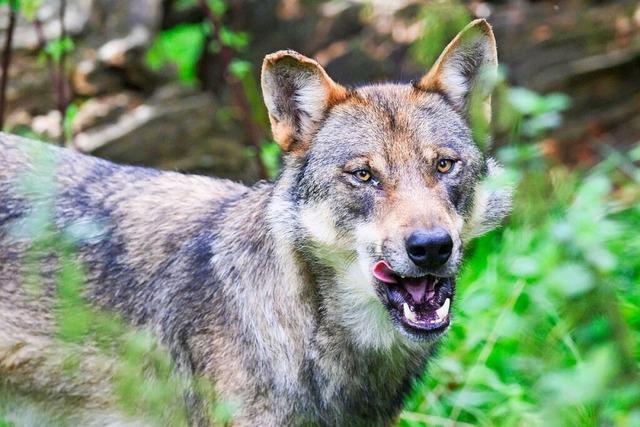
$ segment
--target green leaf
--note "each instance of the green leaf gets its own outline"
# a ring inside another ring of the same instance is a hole
[[[207,0],[207,3],[214,15],[218,17],[222,17],[225,13],[227,9],[227,6],[224,0]]]
[[[541,97],[537,93],[525,88],[511,88],[508,93],[508,99],[512,106],[518,111],[523,114],[530,114],[534,112],[538,109],[541,102]]]
[[[524,135],[531,137],[535,137],[546,131],[554,129],[560,126],[562,122],[562,116],[555,112],[547,112],[545,113],[537,114],[523,123],[522,131]]]
[[[15,12],[19,12],[21,7],[21,3],[20,0],[0,0],[0,6],[8,4],[11,9]]]
[[[78,112],[78,107],[76,103],[72,103],[67,106],[65,112],[65,116],[63,122],[63,129],[66,142],[73,139],[73,123]]]
[[[230,73],[240,80],[244,79],[250,75],[252,69],[252,65],[249,61],[234,59],[229,66]]]
[[[59,329],[58,333],[61,339],[68,342],[81,342],[90,330],[93,316],[90,310],[86,305],[82,298],[82,289],[84,285],[84,276],[79,268],[73,260],[68,256],[63,256],[61,269],[59,274],[58,283],[58,300],[57,314]]]
[[[29,21],[33,21],[36,16],[38,10],[42,3],[42,0],[21,0],[21,12]]]
[[[640,144],[637,145],[629,151],[629,157],[632,161],[636,162],[640,161]]]
[[[549,278],[550,282],[555,289],[568,296],[573,297],[584,293],[595,287],[595,282],[593,274],[584,264],[573,262],[568,262],[557,267],[551,274]]]
[[[177,69],[178,78],[183,82],[189,84],[195,83],[196,79],[196,67],[203,51],[207,31],[205,27],[201,22],[196,24],[182,24],[163,31],[158,34],[155,41],[148,51],[146,57],[147,63],[152,69],[157,70],[162,68],[169,64],[174,65]]]
[[[411,48],[412,56],[421,64],[425,66],[431,66],[435,61],[445,45],[469,22],[469,13],[465,6],[455,1],[440,1],[436,2],[429,2],[424,6],[420,8],[419,17],[424,26],[424,31],[420,38],[414,42]]]
[[[567,95],[560,93],[554,93],[546,95],[543,99],[544,105],[546,111],[558,111],[556,112],[564,111],[569,108],[571,104],[570,99]]]
[[[270,179],[274,179],[277,175],[279,171],[280,167],[280,156],[281,152],[279,147],[276,143],[272,142],[264,142],[261,147],[260,154],[259,152],[260,159],[268,173]]]
[[[73,40],[67,36],[67,37],[55,39],[56,40],[49,41],[45,47],[45,52],[52,58],[55,63],[59,63],[62,56],[72,52],[75,46]]]
[[[517,277],[529,278],[534,277],[538,275],[540,271],[540,266],[538,260],[533,256],[519,256],[511,259],[509,267],[509,272]]]
[[[612,348],[604,347],[590,353],[586,361],[571,368],[547,374],[540,382],[540,392],[544,394],[544,398],[550,405],[573,405],[590,403],[602,398],[606,398],[604,392],[615,371],[615,363],[616,357]]]
[[[245,32],[238,32],[230,30],[223,26],[220,30],[219,34],[221,43],[225,46],[231,47],[233,49],[237,51],[241,51],[245,50],[248,46],[250,40],[248,34]]]

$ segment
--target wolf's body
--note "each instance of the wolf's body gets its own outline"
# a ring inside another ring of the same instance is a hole
[[[212,378],[220,397],[241,403],[235,425],[388,425],[395,419],[414,380],[420,377],[438,336],[406,331],[381,283],[371,276],[371,263],[379,259],[399,274],[448,276],[456,274],[464,241],[495,224],[507,213],[507,193],[486,194],[477,186],[495,167],[472,145],[462,110],[456,107],[457,92],[448,92],[447,81],[427,75],[424,88],[407,85],[369,86],[350,92],[334,84],[314,62],[289,51],[266,58],[263,85],[276,140],[288,152],[282,174],[275,183],[259,183],[250,188],[223,180],[117,165],[62,149],[40,147],[54,166],[50,195],[33,194],[20,180],[42,172],[30,151],[39,144],[4,134],[0,138],[0,385],[17,395],[37,394],[43,402],[73,402],[75,418],[99,424],[128,422],[112,406],[108,366],[89,355],[74,378],[62,377],[54,342],[53,301],[47,292],[35,299],[24,288],[29,242],[16,233],[37,203],[50,203],[55,229],[66,230],[78,224],[98,224],[99,235],[78,244],[77,253],[86,272],[86,297],[95,305],[118,312],[135,325],[149,327],[170,350],[180,368]],[[407,267],[396,246],[386,243],[415,225],[443,224],[451,235],[453,250],[448,262],[436,271]],[[374,143],[378,147],[372,170],[387,170],[385,201],[379,187],[368,187],[334,167],[362,155]],[[441,143],[465,165],[440,188],[431,174],[424,181],[406,171],[418,170],[440,152]],[[55,288],[57,262],[53,256],[40,271],[46,290]],[[486,23],[474,23],[489,43],[494,43]],[[415,205],[418,200],[433,200],[423,209]],[[452,287],[440,299],[453,298]],[[474,58],[478,67],[490,59]]]
[[[82,221],[104,225],[103,236],[94,243],[79,244],[78,253],[86,269],[88,293],[102,307],[115,308],[136,324],[151,326],[178,357],[180,363],[216,378],[217,389],[248,404],[247,419],[262,420],[267,425],[289,424],[297,417],[304,421],[306,413],[321,414],[328,424],[337,424],[343,416],[388,420],[396,413],[388,407],[393,399],[397,410],[410,379],[421,372],[427,351],[414,349],[396,357],[394,366],[375,354],[359,351],[338,328],[320,323],[319,301],[310,286],[314,272],[305,267],[277,227],[286,225],[271,222],[267,217],[274,208],[274,186],[265,182],[250,188],[222,180],[123,166],[49,147],[47,155],[57,158],[55,213],[57,228],[63,229]],[[0,213],[2,251],[0,257],[0,368],[5,369],[21,358],[39,356],[28,346],[35,335],[52,336],[51,320],[34,315],[40,304],[14,284],[24,282],[25,248],[11,237],[11,226],[20,227],[18,221],[28,213],[30,194],[18,194],[20,173],[26,173],[31,162],[23,155],[33,143],[3,134],[0,162],[11,167],[1,172]],[[26,390],[38,385],[30,372],[17,372],[8,379]],[[13,341],[26,344],[12,353]]]

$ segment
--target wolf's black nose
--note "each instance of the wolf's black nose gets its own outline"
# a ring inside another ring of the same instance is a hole
[[[409,258],[418,266],[423,268],[434,269],[443,265],[449,258],[451,254],[453,246],[453,242],[448,232],[442,228],[439,227],[430,229],[418,229],[411,234],[406,241],[406,248]]]

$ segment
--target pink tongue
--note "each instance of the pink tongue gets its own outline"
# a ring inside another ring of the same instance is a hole
[[[428,291],[430,299],[433,296],[434,292],[434,283],[430,283],[430,279],[426,277],[420,278],[405,278],[400,280],[398,276],[391,268],[386,261],[379,261],[373,266],[372,275],[382,282],[388,284],[400,284],[411,296],[414,303],[418,304],[422,302]]]
[[[374,265],[372,275],[382,282],[389,284],[394,284],[398,283],[397,277],[393,272],[389,265],[384,261],[379,261]]]
[[[428,285],[428,278],[407,278],[403,280],[403,286],[406,290],[411,295],[414,302],[419,303],[422,301],[427,291]]]

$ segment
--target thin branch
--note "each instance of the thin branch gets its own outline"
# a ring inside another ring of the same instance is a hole
[[[199,4],[204,14],[212,26],[212,36],[221,48],[217,54],[221,64],[223,76],[231,91],[232,97],[236,105],[241,111],[241,119],[247,134],[249,143],[256,151],[258,158],[257,162],[260,176],[264,179],[268,178],[268,172],[265,166],[259,157],[263,135],[260,127],[254,122],[252,110],[241,82],[229,72],[229,67],[234,58],[235,54],[233,49],[223,44],[220,35],[220,31],[222,24],[219,18],[213,12],[205,0],[199,0]]]
[[[222,25],[221,21],[213,12],[205,0],[199,0],[199,4],[206,17],[210,22],[213,32],[212,37],[219,43],[220,49],[218,55],[221,60],[224,73],[226,75],[229,66],[233,59],[234,53],[232,49],[221,42],[220,31]]]
[[[67,0],[61,0],[59,13],[60,25],[60,33],[61,53],[58,66],[58,74],[59,80],[56,89],[58,93],[56,97],[57,107],[61,115],[60,122],[61,133],[59,143],[62,147],[65,143],[66,136],[65,133],[65,118],[69,102],[69,86],[66,71],[66,54],[65,49],[66,29],[64,20],[66,9]]]
[[[9,23],[6,34],[2,58],[2,74],[0,78],[0,130],[2,130],[4,126],[4,117],[6,106],[6,94],[9,77],[9,68],[11,60],[12,46],[12,42],[16,21],[16,11],[13,6],[13,2],[9,2],[8,6],[9,8]]]
[[[55,69],[53,61],[50,54],[46,52],[46,47],[47,41],[45,37],[41,22],[39,18],[35,17],[33,23],[35,29],[36,35],[38,42],[38,50],[44,53],[46,59],[47,67],[53,87],[53,96],[57,106],[61,105],[62,101],[58,99],[59,94],[61,90],[58,89],[61,84],[60,77]]]

